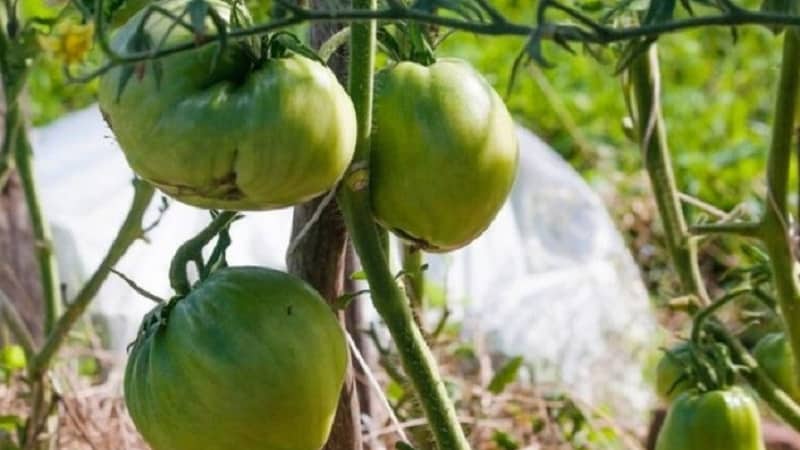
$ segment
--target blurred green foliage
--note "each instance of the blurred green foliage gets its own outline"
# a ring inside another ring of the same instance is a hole
[[[744,201],[751,201],[759,195],[756,182],[762,178],[769,135],[774,83],[777,78],[781,39],[764,27],[741,28],[737,41],[725,28],[705,29],[663,37],[659,44],[662,61],[663,103],[680,190],[726,209]],[[545,44],[545,55],[554,66],[550,68],[527,67],[520,75],[507,101],[512,111],[520,121],[535,131],[593,182],[602,183],[614,175],[614,171],[629,173],[641,170],[641,160],[636,143],[627,138],[622,126],[626,111],[619,79],[614,73],[614,56],[606,52],[607,61],[599,61],[578,47],[577,54],[571,54],[553,44]],[[447,40],[439,50],[443,54],[460,56],[474,62],[502,94],[507,91],[513,62],[525,41],[520,38],[476,36],[460,33]],[[532,23],[535,5],[521,0],[494,0],[495,4],[509,17],[520,22]]]

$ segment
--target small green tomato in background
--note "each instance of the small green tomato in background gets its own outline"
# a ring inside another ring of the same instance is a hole
[[[237,267],[218,270],[201,282],[185,297],[159,307],[148,315],[130,354],[125,375],[125,400],[136,427],[154,450],[319,450],[327,440],[336,410],[348,356],[344,335],[333,313],[317,292],[300,280],[285,273],[257,267]]]
[[[689,347],[685,344],[679,344],[672,348],[661,357],[656,368],[656,391],[659,398],[666,402],[670,402],[676,398],[691,387],[689,380],[680,380],[690,359]]]
[[[753,351],[753,353],[759,365],[779,387],[795,400],[800,400],[800,386],[798,385],[793,356],[788,342],[783,333],[772,333],[763,337],[757,344]]]
[[[656,450],[765,450],[762,437],[759,411],[754,400],[738,387],[733,387],[701,393],[691,390],[685,392],[676,398],[671,407],[657,439]]]
[[[206,208],[233,210],[264,210],[292,205],[312,198],[332,188],[342,176],[349,164],[355,147],[355,114],[352,103],[332,72],[321,63],[299,55],[262,59],[259,40],[230,40],[221,52],[217,43],[134,66],[118,66],[102,77],[99,90],[100,106],[130,165],[137,174],[174,198],[188,204]],[[144,26],[144,34],[136,33],[145,15],[142,10],[118,30],[111,47],[119,53],[145,51],[163,42],[165,47],[193,42],[197,37],[184,26],[172,26],[173,20],[160,14],[152,14]],[[222,1],[208,0],[208,6],[231,23],[250,23],[249,15],[240,2],[234,8]],[[184,11],[191,0],[166,0],[158,4],[178,16]],[[207,34],[216,33],[213,21],[206,18]]]
[[[374,121],[370,167],[370,186],[373,211],[379,222],[402,237],[429,251],[446,251],[463,247],[481,234],[489,225],[507,198],[515,177],[518,160],[518,145],[514,123],[502,100],[482,76],[465,62],[451,59],[440,59],[428,67],[412,62],[401,62],[376,74]]]

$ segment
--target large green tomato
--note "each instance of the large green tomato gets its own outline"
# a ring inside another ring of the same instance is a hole
[[[691,388],[691,384],[686,380],[677,381],[684,375],[685,365],[689,363],[690,357],[688,344],[682,343],[670,349],[668,354],[664,354],[657,364],[656,371],[656,391],[659,397],[666,402],[670,402],[676,398],[681,394]]]
[[[759,412],[755,402],[744,391],[737,387],[700,393],[691,390],[683,393],[673,402],[657,439],[656,450],[764,450]]]
[[[154,450],[319,450],[328,438],[345,374],[347,350],[343,332],[330,309],[316,292],[302,281],[286,273],[255,267],[236,267],[215,272],[183,298],[149,315],[130,354],[125,375],[125,399],[136,427]]]
[[[464,246],[481,234],[489,225],[507,198],[515,177],[518,160],[518,146],[514,123],[502,100],[488,83],[464,61],[441,59],[428,67],[410,62],[402,62],[378,73],[376,77],[374,120],[370,165],[370,185],[372,207],[377,220],[390,230],[430,251],[447,251]]]
[[[772,333],[763,337],[758,343],[754,349],[753,353],[760,366],[779,387],[795,400],[800,400],[800,387],[797,381],[797,376],[795,369],[794,360],[790,346],[783,333]]]
[[[331,189],[342,176],[352,157],[355,144],[355,115],[352,103],[332,72],[320,63],[298,55],[262,61],[256,40],[231,41],[216,59],[218,45],[214,44],[165,57],[158,62],[136,67],[133,73],[124,67],[117,67],[102,77],[99,90],[100,106],[131,166],[136,173],[176,199],[192,205],[208,208],[238,210],[271,209],[299,203]],[[130,19],[117,33],[111,47],[119,53],[135,51],[141,42],[150,40],[153,47],[163,40],[165,47],[191,42],[196,37],[183,26],[171,26],[172,20],[158,14],[152,15],[145,26],[145,37],[135,34],[145,14],[141,11]],[[165,0],[158,5],[177,14],[183,11],[190,0]],[[231,6],[218,0],[207,1],[226,20],[232,13]],[[237,10],[242,22],[250,21],[239,1]],[[215,33],[211,19],[207,19],[207,33]]]

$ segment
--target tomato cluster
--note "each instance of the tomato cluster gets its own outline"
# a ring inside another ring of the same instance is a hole
[[[102,77],[99,94],[101,109],[134,172],[180,202],[200,207],[238,211],[273,209],[297,204],[336,188],[352,161],[356,137],[356,120],[352,102],[332,72],[319,61],[292,52],[270,53],[268,42],[254,38],[213,43],[137,65],[115,67]],[[136,426],[154,450],[234,448],[238,450],[276,449],[317,450],[324,444],[331,426],[345,372],[347,348],[342,330],[322,298],[303,282],[285,273],[250,267],[222,268],[199,281],[188,293],[181,293],[149,314],[132,349],[126,371],[125,398]],[[374,138],[368,170],[372,207],[377,221],[419,247],[434,251],[452,250],[466,245],[487,228],[508,195],[516,172],[518,150],[514,124],[501,99],[488,83],[464,62],[445,59],[427,66],[404,61],[381,72],[377,78]],[[184,44],[199,40],[197,24],[176,24],[170,17],[138,12],[119,29],[110,45],[120,53]],[[244,5],[207,0],[208,7],[233,28],[251,21]],[[160,7],[180,17],[192,0],[164,0]],[[205,27],[210,30],[219,24],[207,17]]]

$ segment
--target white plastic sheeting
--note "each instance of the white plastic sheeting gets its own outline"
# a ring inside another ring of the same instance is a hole
[[[524,355],[532,367],[537,381],[558,383],[590,402],[624,406],[628,413],[645,411],[651,399],[642,380],[639,352],[650,344],[655,327],[647,296],[636,266],[598,197],[559,156],[531,133],[520,128],[521,168],[513,193],[491,227],[469,247],[446,255],[429,257],[431,281],[445,285],[449,297],[469,333],[484,332],[493,347],[510,355]],[[46,215],[54,225],[64,279],[73,295],[80,280],[99,263],[127,210],[132,195],[131,172],[95,106],[72,114],[34,133],[36,164]],[[209,213],[173,202],[159,225],[148,235],[149,243],[137,242],[117,267],[143,287],[165,298],[169,297],[167,270],[170,258],[178,245],[208,223]],[[282,269],[290,230],[291,210],[252,213],[234,226],[229,261],[234,264],[259,264]],[[112,275],[102,289],[92,309],[112,323],[111,348],[122,351],[135,334],[140,317],[153,306]],[[158,202],[154,202],[147,216],[156,218]]]

